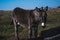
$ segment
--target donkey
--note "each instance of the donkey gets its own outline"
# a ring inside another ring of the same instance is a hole
[[[24,27],[28,27],[29,31],[30,39],[32,36],[32,28],[34,28],[34,32],[36,38],[37,36],[37,32],[38,26],[41,20],[44,20],[42,19],[43,15],[41,14],[46,13],[47,9],[47,7],[44,11],[43,7],[41,10],[41,8],[37,8],[36,6],[36,8],[31,10],[27,10],[17,7],[13,10],[12,17],[15,29],[15,34],[16,40],[20,40],[18,38],[18,31],[17,33],[18,29],[18,26],[22,26],[24,29]]]

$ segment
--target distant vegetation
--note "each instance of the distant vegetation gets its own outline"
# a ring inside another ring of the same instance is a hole
[[[59,8],[60,8],[60,6],[56,7]]]
[[[9,24],[11,24],[11,17],[12,11],[7,11],[1,10],[0,13],[0,40],[13,40],[14,38],[14,26]],[[48,29],[60,26],[60,6],[57,8],[52,8],[48,9],[47,15],[48,13],[47,22],[47,28],[46,26],[45,30],[49,30]],[[28,29],[24,28],[26,29],[19,28],[20,38],[24,37],[23,38],[26,36],[27,36]],[[40,33],[43,29],[41,26],[42,25],[39,25],[38,32],[39,35]]]

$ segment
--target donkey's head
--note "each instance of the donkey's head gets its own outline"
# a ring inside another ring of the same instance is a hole
[[[37,6],[34,10],[33,13],[34,20],[35,22],[40,22],[42,19],[43,16],[47,16],[45,14],[48,14],[46,12],[48,10],[48,7],[45,8],[43,9],[43,7],[39,8]],[[44,14],[44,15],[43,15]],[[44,19],[43,20],[44,20]]]
[[[42,13],[42,27],[45,28],[46,26],[47,14],[48,6],[44,7],[46,8],[41,7]]]

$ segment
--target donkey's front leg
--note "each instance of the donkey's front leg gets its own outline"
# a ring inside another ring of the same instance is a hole
[[[28,30],[29,28],[29,37],[31,40],[32,36],[32,29],[29,25]]]
[[[15,29],[15,40],[19,40],[18,33],[18,27],[15,19],[13,19],[13,21]]]
[[[33,40],[37,40],[38,30],[38,24],[34,24],[36,25],[33,25],[34,29],[34,33],[35,39]]]

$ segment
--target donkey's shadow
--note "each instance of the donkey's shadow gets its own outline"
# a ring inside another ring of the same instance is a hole
[[[46,30],[45,30],[41,32],[40,40],[44,40],[44,39],[48,38],[48,40],[50,40],[51,37],[51,40],[60,40],[60,30],[60,26],[57,26],[57,27]],[[59,36],[55,36],[58,35],[59,35]]]
[[[25,40],[46,40],[44,39],[50,37],[60,34],[59,30],[60,32],[60,26],[58,27],[53,28],[46,30],[42,31],[40,37],[36,38],[28,39]],[[53,40],[60,40],[60,36],[57,36],[57,37],[50,39]],[[21,39],[24,40],[26,39]]]

